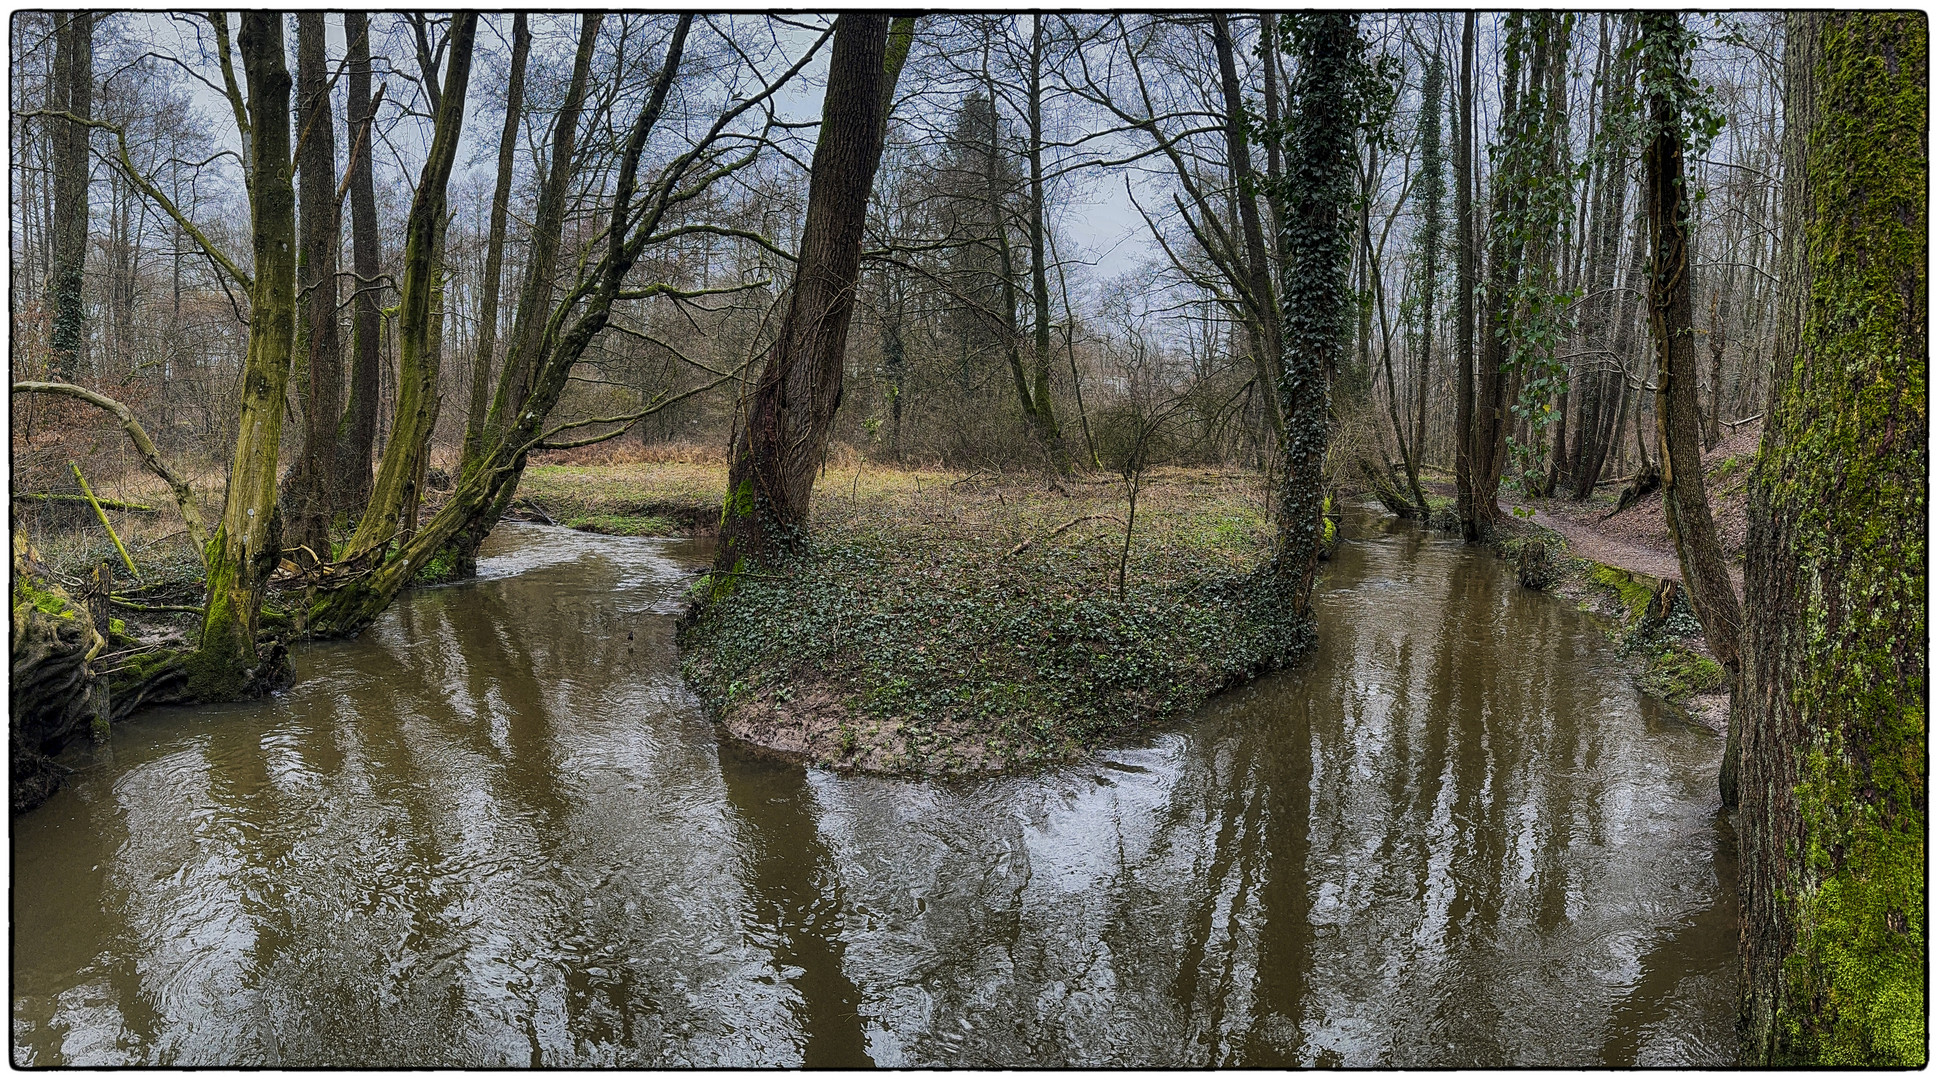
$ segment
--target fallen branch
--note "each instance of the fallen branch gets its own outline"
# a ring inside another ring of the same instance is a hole
[[[99,521],[106,531],[116,550],[122,558],[132,577],[139,579],[140,574],[121,539],[113,528],[101,504],[95,497],[78,466],[74,461],[70,461],[70,467],[86,501],[93,509]]]
[[[40,502],[88,502],[83,496],[60,493],[16,493],[11,496],[13,500]],[[97,497],[94,502],[104,508],[118,511],[156,513],[156,508],[151,506]]]
[[[206,559],[209,538],[190,486],[162,462],[158,452],[145,430],[126,406],[112,398],[70,383],[58,382],[23,381],[12,384],[13,392],[50,394],[76,398],[111,412],[119,421],[148,469],[169,485],[187,526],[198,555]]]
[[[1027,539],[1005,553],[1001,558],[1006,559],[1018,554],[1038,542],[1052,540],[1077,525],[1087,521],[1100,520],[1108,520],[1123,525],[1123,520],[1112,515],[1087,515],[1072,519],[1043,536]]]

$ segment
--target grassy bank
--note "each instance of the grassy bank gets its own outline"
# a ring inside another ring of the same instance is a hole
[[[1246,581],[1270,547],[1258,479],[1199,470],[1161,470],[1146,481],[1126,552],[1124,491],[1115,481],[1078,479],[1057,491],[1027,477],[860,469],[842,476],[831,468],[817,491],[812,546],[783,564],[742,578],[730,593],[701,607],[683,628],[684,674],[734,736],[834,766],[880,771],[961,774],[1069,760],[1103,739],[1183,714],[1223,687],[1285,660],[1301,634]]]

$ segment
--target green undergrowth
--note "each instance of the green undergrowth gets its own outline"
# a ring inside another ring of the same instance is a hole
[[[520,481],[517,508],[572,529],[617,536],[686,536],[710,534],[717,530],[725,487],[725,465],[664,462],[609,465],[532,465]]]
[[[1258,582],[1272,532],[1260,509],[1236,483],[1199,484],[1181,470],[1142,495],[1122,593],[1115,575],[1124,537],[1121,519],[1088,521],[1047,537],[1072,518],[1123,513],[1119,487],[1093,484],[1062,497],[1013,485],[932,484],[927,495],[881,483],[872,495],[828,499],[807,549],[757,573],[744,573],[682,622],[683,674],[734,734],[829,764],[875,771],[962,774],[1068,761],[1105,739],[1178,717],[1218,690],[1289,660],[1309,635]]]

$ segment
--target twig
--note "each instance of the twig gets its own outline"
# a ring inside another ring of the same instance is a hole
[[[1107,520],[1121,524],[1123,520],[1111,515],[1088,515],[1075,518],[1061,525],[1049,533],[1039,537],[1027,539],[1005,553],[1002,558],[1006,559],[1019,553],[1040,541],[1052,540],[1078,524],[1094,520]]]
[[[140,579],[140,574],[121,539],[113,528],[100,502],[96,499],[77,464],[70,459],[70,468],[87,502],[93,509],[127,568],[133,578]]]
[[[194,613],[199,615],[204,613],[204,609],[200,606],[159,604],[153,605],[145,605],[134,603],[122,596],[112,594],[109,598],[111,604],[129,610],[144,612],[185,612]]]

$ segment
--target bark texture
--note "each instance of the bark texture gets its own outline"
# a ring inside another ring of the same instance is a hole
[[[912,33],[912,20],[898,20],[892,49],[889,16],[868,12],[848,12],[837,17],[820,132],[811,167],[807,213],[788,312],[735,433],[716,569],[730,572],[761,561],[795,543],[804,534],[813,484],[842,395],[843,362],[855,291],[866,210],[881,153],[887,109]]]
[[[446,221],[446,190],[461,133],[478,16],[473,12],[453,15],[443,91],[439,94],[433,137],[406,223],[404,264],[398,322],[397,402],[393,422],[367,506],[345,556],[355,558],[382,547],[414,520],[414,511],[438,407],[440,294],[440,241]]]
[[[376,281],[381,264],[372,167],[374,106],[372,100],[367,14],[348,11],[343,15],[346,39],[347,123],[352,124],[348,195],[351,209],[352,265],[354,274],[353,319],[353,354],[350,383],[350,403],[343,420],[342,436],[338,445],[339,505],[359,516],[370,499],[379,389],[381,313]]]
[[[337,269],[339,234],[335,195],[336,179],[335,132],[330,97],[322,11],[298,13],[298,82],[300,95],[298,165],[302,241],[301,298],[308,338],[308,402],[304,418],[304,439],[291,501],[295,513],[287,544],[307,546],[319,562],[329,560],[337,433],[341,416],[342,354],[337,314]]]
[[[1742,1053],[1749,1065],[1923,1065],[1927,1059],[1926,979],[1927,444],[1927,23],[1920,13],[1790,13],[1786,37],[1785,212],[1788,222],[1779,349],[1762,446],[1751,478],[1746,569],[1745,726],[1741,757]]]
[[[1686,93],[1681,16],[1672,12],[1653,12],[1642,15],[1644,47],[1658,59],[1648,105],[1652,135],[1644,153],[1645,195],[1651,243],[1649,286],[1650,327],[1657,360],[1657,438],[1662,467],[1665,514],[1687,592],[1709,647],[1729,675],[1733,702],[1740,694],[1740,612],[1708,500],[1702,469],[1693,301],[1695,267],[1690,251],[1679,88]],[[1719,781],[1725,808],[1736,805],[1735,749],[1740,728],[1733,707],[1729,740]]]
[[[296,207],[291,162],[291,79],[286,63],[282,15],[247,11],[242,15],[239,43],[247,76],[250,158],[255,164],[251,188],[254,276],[250,293],[250,331],[242,381],[238,436],[227,484],[223,513],[206,551],[207,595],[199,646],[189,662],[189,693],[199,700],[222,700],[261,694],[287,680],[289,673],[281,647],[258,652],[257,629],[264,589],[280,558],[281,527],[276,498],[277,463],[295,332]]]

